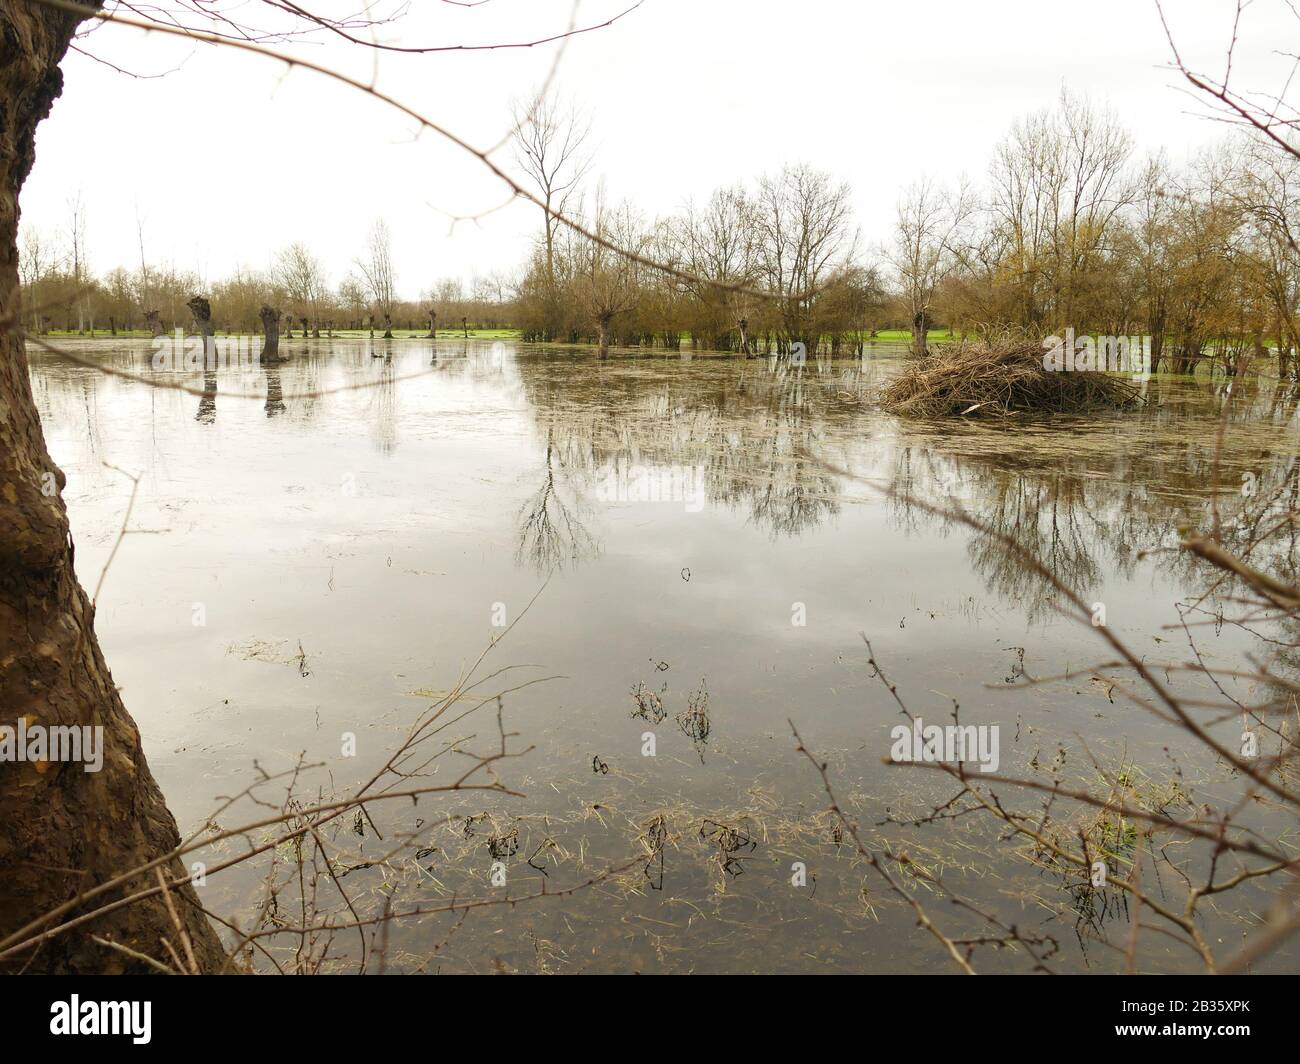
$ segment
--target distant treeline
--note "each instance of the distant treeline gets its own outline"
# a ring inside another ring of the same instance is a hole
[[[341,282],[332,285],[321,262],[301,243],[284,248],[266,271],[242,271],[207,286],[187,272],[147,265],[96,276],[86,269],[74,225],[73,252],[30,229],[24,232],[20,267],[29,329],[114,330],[143,329],[152,310],[165,330],[189,326],[188,300],[197,293],[208,297],[216,330],[258,332],[263,304],[279,309],[293,330],[429,328],[431,311],[440,329],[519,329],[526,340],[678,349],[688,339],[695,347],[753,353],[786,350],[794,340],[828,353],[856,351],[881,329],[908,329],[919,353],[934,328],[976,335],[1010,328],[1032,337],[1077,333],[1150,336],[1153,368],[1187,373],[1210,359],[1231,374],[1247,355],[1273,360],[1282,375],[1296,376],[1300,293],[1300,162],[1274,146],[1239,136],[1176,166],[1160,155],[1138,159],[1131,138],[1114,116],[1064,92],[1057,107],[1022,119],[994,149],[984,182],[949,190],[923,178],[904,191],[891,238],[872,247],[860,241],[848,186],[805,164],[721,190],[667,218],[647,219],[630,204],[609,205],[601,189],[582,191],[580,165],[570,175],[536,164],[555,143],[581,143],[555,110],[524,119],[519,132],[520,163],[539,193],[600,239],[593,241],[546,217],[534,251],[516,275],[433,284],[416,300],[399,300],[383,222]]]
[[[367,292],[365,281],[350,273],[336,288],[326,283],[324,267],[300,244],[281,251],[273,267],[264,271],[243,270],[207,285],[193,272],[160,266],[114,270],[102,276],[74,272],[68,259],[29,230],[22,249],[22,275],[26,328],[35,332],[59,331],[109,333],[149,330],[148,314],[155,310],[163,332],[193,327],[187,302],[198,293],[209,298],[214,326],[217,332],[252,333],[261,332],[260,309],[265,304],[281,311],[281,336],[289,331],[363,330],[372,324],[382,332],[386,313],[393,328],[428,330],[430,309],[436,311],[438,329],[492,329],[513,327],[514,310],[509,286],[499,278],[477,280],[468,292],[460,281],[444,281],[418,300],[395,299],[386,307]]]

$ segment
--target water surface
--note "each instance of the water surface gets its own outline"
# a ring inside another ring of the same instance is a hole
[[[913,712],[942,724],[957,703],[963,723],[1000,726],[1002,772],[1034,772],[1067,747],[1070,773],[1096,780],[1086,756],[1223,796],[1238,784],[1160,722],[1090,679],[1027,687],[1021,678],[1069,672],[1109,656],[1094,630],[1059,615],[1048,587],[1004,545],[877,489],[889,483],[934,505],[959,506],[1037,553],[1129,642],[1155,660],[1187,655],[1177,605],[1197,596],[1206,578],[1175,550],[1180,526],[1205,523],[1222,397],[1209,385],[1152,380],[1144,411],[998,425],[902,423],[877,411],[872,395],[902,362],[896,350],[790,370],[766,361],[652,356],[611,358],[473,341],[294,341],[285,364],[184,375],[153,372],[146,343],[80,345],[105,365],[207,394],[148,386],[32,351],[33,381],[52,454],[64,470],[81,580],[93,588],[120,531],[136,474],[139,492],[97,606],[100,641],[182,831],[201,825],[219,799],[304,757],[324,765],[303,782],[309,795],[347,788],[382,763],[406,725],[494,642],[487,671],[512,666],[481,693],[500,691],[513,749],[532,751],[499,767],[499,778],[525,797],[454,795],[387,809],[337,845],[378,859],[396,830],[419,838],[427,854],[349,872],[359,903],[493,895],[489,871],[500,849],[512,892],[566,888],[644,851],[646,833],[663,825],[662,859],[563,898],[402,923],[386,950],[391,968],[463,971],[936,971],[944,960],[838,832],[817,772],[796,751],[790,721],[829,766],[839,797],[870,837],[887,837],[982,903],[1059,939],[1058,970],[1110,970],[1115,954],[1076,928],[1069,894],[984,822],[892,825],[953,795],[934,775],[885,765],[899,708],[867,664],[866,640]],[[1295,406],[1259,386],[1241,399],[1223,455],[1222,484],[1290,477],[1296,454]],[[213,878],[200,894],[215,912],[248,914],[260,903],[262,868]],[[1254,645],[1236,628],[1199,632],[1210,661],[1232,663]],[[1206,931],[1237,942],[1258,892],[1235,894]],[[1194,967],[1188,951],[1153,935],[1144,954],[1152,971]],[[494,703],[459,729],[469,745],[497,742]],[[668,714],[658,724],[634,717],[636,691],[657,695]],[[692,705],[707,708],[708,736],[696,734],[675,719]],[[984,954],[982,968],[1024,971],[1024,955]],[[330,956],[356,959],[357,941],[340,936]],[[1127,918],[1115,914],[1103,930],[1122,944]],[[357,735],[357,757],[341,757],[340,736]],[[806,864],[811,884],[791,885],[794,862]],[[644,733],[654,732],[657,756],[643,757]]]

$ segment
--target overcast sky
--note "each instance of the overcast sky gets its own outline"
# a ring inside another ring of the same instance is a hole
[[[1019,115],[1054,104],[1063,84],[1117,110],[1143,150],[1163,147],[1177,160],[1226,133],[1188,98],[1174,74],[1153,0],[1101,0],[1071,4],[1042,0],[646,0],[610,28],[572,38],[561,60],[556,87],[590,112],[596,153],[593,173],[613,199],[628,198],[653,217],[723,185],[805,160],[849,182],[867,244],[886,238],[899,189],[924,172],[948,181],[984,175],[991,148]],[[449,215],[474,215],[501,204],[508,192],[474,160],[450,147],[377,101],[312,74],[245,54],[104,25],[79,43],[90,54],[141,75],[176,69],[162,78],[132,78],[79,53],[65,60],[66,90],[38,134],[36,166],[22,194],[23,221],[53,237],[68,227],[68,201],[80,191],[86,207],[90,267],[138,266],[137,219],[150,261],[198,270],[210,282],[238,266],[265,269],[277,247],[301,239],[323,259],[335,284],[347,272],[376,216],[393,230],[399,292],[412,299],[440,278],[514,269],[540,224],[537,209],[521,202],[451,231]],[[377,68],[378,86],[484,148],[503,136],[512,99],[528,96],[551,68],[557,46],[416,56],[382,55],[323,38],[297,52],[367,79]],[[478,7],[414,0],[412,13],[381,35],[402,43],[480,44],[531,40],[564,29],[573,15],[571,0],[493,0]],[[1281,0],[1258,0],[1248,11],[1233,81],[1276,89],[1287,64],[1272,49],[1295,46],[1297,24]],[[1219,72],[1232,26],[1233,0],[1167,0],[1166,9],[1185,59]],[[628,8],[636,0],[582,0],[576,24],[596,24]],[[358,0],[319,0],[318,10],[353,10]],[[252,19],[257,4],[231,3]]]

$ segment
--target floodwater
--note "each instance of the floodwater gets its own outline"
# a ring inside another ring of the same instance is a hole
[[[435,739],[480,754],[499,749],[498,708],[515,757],[494,764],[497,779],[519,794],[431,794],[371,806],[372,821],[334,820],[326,841],[351,901],[362,912],[577,889],[553,898],[406,918],[366,943],[368,971],[944,971],[952,966],[838,827],[816,768],[796,750],[793,721],[867,843],[885,842],[1003,920],[1056,939],[1053,970],[1104,971],[1121,967],[1130,914],[1113,898],[1089,927],[1068,884],[981,814],[905,827],[959,790],[933,770],[887,764],[900,709],[868,664],[867,646],[910,710],[929,722],[997,726],[999,773],[1089,783],[1122,768],[1148,793],[1222,800],[1240,785],[1186,738],[1085,671],[1113,656],[1092,626],[1061,615],[1048,586],[1004,544],[879,489],[888,483],[936,507],[958,506],[1036,553],[1142,655],[1155,662],[1189,659],[1177,604],[1195,601],[1207,577],[1174,549],[1180,526],[1206,524],[1221,396],[1207,384],[1148,381],[1149,408],[1091,419],[909,425],[878,412],[871,396],[902,362],[891,349],[793,371],[765,361],[650,355],[609,359],[488,342],[325,340],[287,343],[285,363],[184,374],[153,371],[147,342],[68,344],[82,355],[165,386],[110,376],[32,348],[33,384],[53,458],[64,468],[80,579],[93,589],[125,522],[128,529],[100,591],[96,628],[181,831],[199,830],[223,797],[305,759],[299,802],[342,794],[382,766],[414,719],[444,697],[487,648],[481,684],[456,713],[484,704]],[[1266,484],[1295,476],[1296,407],[1260,384],[1239,399],[1223,449],[1221,510],[1231,526],[1244,473]],[[289,929],[302,921],[291,845],[273,851],[283,885],[265,917],[267,860],[211,876],[199,890],[205,906],[248,929],[258,914]],[[1270,900],[1268,884],[1246,884],[1206,916],[1203,931],[1226,956]],[[1234,665],[1259,644],[1232,625],[1194,628],[1207,661]],[[892,871],[955,937],[975,926],[934,887],[895,864]],[[1168,935],[1143,935],[1142,968],[1193,971],[1198,959]],[[323,968],[356,968],[363,945],[355,930],[336,935]],[[255,963],[292,965],[301,936],[264,937]],[[981,950],[973,961],[983,971],[1029,970],[1025,950]],[[223,830],[267,815],[246,801],[215,818]],[[471,760],[452,752],[424,783],[450,783]],[[1042,795],[1002,788],[1010,805],[1041,814]],[[347,917],[332,882],[321,879],[319,906]],[[1270,840],[1295,829],[1250,811]],[[1179,694],[1206,697],[1193,677],[1172,676]],[[204,859],[215,865],[239,849],[229,840]],[[1024,681],[1084,669],[1062,684]],[[282,780],[260,792],[278,807]],[[1260,968],[1295,966],[1283,952]]]

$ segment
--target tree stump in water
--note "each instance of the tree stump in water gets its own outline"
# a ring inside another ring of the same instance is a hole
[[[279,349],[279,333],[280,311],[264,304],[259,313],[264,331],[264,342],[260,359],[264,362],[275,362],[280,360]]]
[[[217,365],[216,350],[212,324],[210,302],[205,298],[196,295],[188,301],[187,305],[191,312],[195,326],[202,339],[205,367]]]

